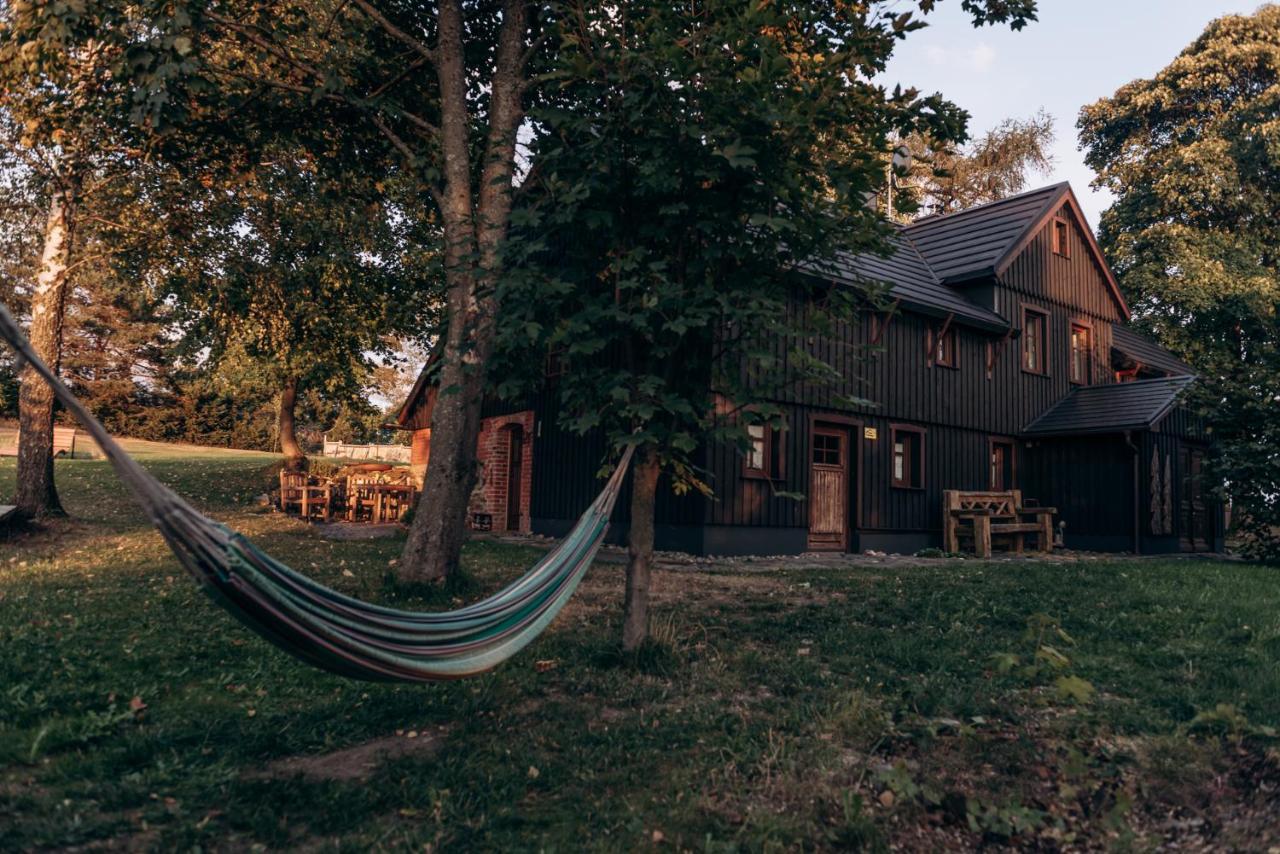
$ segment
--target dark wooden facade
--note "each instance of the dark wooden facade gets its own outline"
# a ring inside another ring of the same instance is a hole
[[[1170,551],[1221,547],[1221,511],[1204,489],[1194,490],[1187,455],[1208,453],[1208,428],[1180,408],[1163,414],[1152,423],[1084,436],[1027,436],[1026,428],[1080,387],[1118,382],[1112,327],[1126,323],[1129,313],[1067,187],[1029,193],[1025,201],[976,212],[969,219],[931,220],[903,231],[910,241],[920,234],[918,259],[951,271],[955,281],[936,280],[933,287],[960,294],[973,313],[956,312],[954,303],[906,291],[889,315],[865,312],[850,317],[825,338],[805,343],[813,353],[839,369],[843,381],[833,386],[795,388],[780,396],[788,427],[773,436],[777,463],[769,478],[748,472],[738,448],[713,444],[700,452],[715,498],[658,491],[658,547],[707,554],[785,554],[820,548],[906,552],[940,544],[942,491],[991,489],[993,475],[1041,504],[1060,508],[1067,546],[1108,550]],[[597,471],[607,452],[602,436],[576,436],[561,429],[553,390],[517,403],[490,401],[485,414],[490,417],[528,408],[535,419],[525,452],[532,454],[532,528],[554,536],[565,532],[598,491]],[[1026,370],[1024,318],[1028,309],[1044,317],[1043,372]],[[965,250],[965,228],[980,236],[1003,228],[1003,244],[989,239],[971,270],[955,260]],[[1087,330],[1087,368],[1077,384],[1070,369],[1072,325]],[[895,465],[894,432],[919,446],[905,467]],[[943,330],[955,340],[946,353],[953,365],[934,364],[934,343]],[[423,407],[410,400],[401,421],[409,429],[424,427]],[[628,503],[624,496],[615,512],[615,536],[625,536]],[[1152,514],[1152,458],[1159,460],[1159,512]],[[855,409],[841,408],[836,401],[851,395],[875,404]],[[806,311],[805,290],[798,287],[793,311]],[[784,365],[792,342],[778,341],[778,354]],[[831,500],[846,524],[833,526]]]

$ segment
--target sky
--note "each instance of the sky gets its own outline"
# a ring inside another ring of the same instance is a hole
[[[970,112],[970,135],[977,136],[1009,117],[1027,118],[1042,108],[1055,119],[1054,167],[1051,175],[1032,175],[1029,188],[1069,180],[1091,225],[1096,231],[1099,215],[1111,203],[1108,195],[1089,186],[1095,177],[1077,147],[1076,118],[1081,107],[1111,94],[1130,80],[1153,77],[1199,35],[1210,21],[1227,14],[1250,14],[1261,4],[1260,0],[1039,0],[1038,20],[1016,32],[1002,26],[974,29],[958,0],[943,0],[926,19],[930,25],[905,37],[879,81],[891,88],[895,84],[915,87],[923,93],[938,92]]]

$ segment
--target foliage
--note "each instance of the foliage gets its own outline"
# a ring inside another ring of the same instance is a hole
[[[1192,402],[1210,416],[1222,451],[1213,468],[1231,497],[1249,555],[1280,560],[1280,350],[1280,165],[1280,6],[1265,5],[1252,15],[1220,18],[1154,78],[1135,81],[1081,111],[1078,127],[1089,165],[1099,173],[1097,183],[1117,199],[1101,218],[1101,242],[1140,323],[1196,369],[1201,378]]]
[[[1091,700],[1095,689],[1091,683],[1072,673],[1072,661],[1063,649],[1076,645],[1076,640],[1063,630],[1058,620],[1046,614],[1038,613],[1028,617],[1024,641],[1032,650],[1029,655],[1005,652],[993,654],[990,658],[997,672],[1004,674],[1014,673],[1035,684],[1051,680],[1058,699],[1084,704]]]
[[[529,113],[536,129],[530,148],[531,170],[516,219],[520,232],[501,293],[503,341],[512,357],[502,376],[542,363],[526,354],[553,350],[565,365],[559,388],[568,425],[579,432],[602,427],[614,442],[656,446],[677,489],[702,488],[692,452],[705,441],[723,439],[744,445],[746,421],[782,426],[778,398],[805,383],[823,383],[837,370],[812,355],[805,341],[850,318],[864,292],[799,282],[798,267],[819,267],[840,252],[882,251],[888,228],[863,202],[883,179],[878,160],[893,133],[920,130],[944,140],[963,136],[964,114],[940,98],[872,84],[900,38],[924,25],[908,11],[894,16],[881,7],[813,2],[773,4],[708,3],[697,16],[663,2],[643,2],[617,9],[566,3],[549,87]],[[1028,8],[991,5],[989,12],[998,20]],[[789,297],[806,293],[810,310],[790,311]]]
[[[1237,740],[1241,715],[1255,728],[1280,726],[1280,623],[1274,606],[1280,578],[1267,568],[1208,560],[1124,560],[816,569],[789,562],[787,570],[660,573],[655,606],[682,639],[659,676],[601,662],[620,621],[621,573],[600,566],[586,577],[573,610],[511,664],[480,678],[424,687],[351,682],[310,669],[252,636],[192,585],[102,460],[59,461],[63,497],[76,521],[0,545],[0,818],[8,847],[286,848],[290,847],[599,850],[646,847],[659,829],[671,847],[700,850],[823,849],[867,842],[909,850],[969,850],[987,843],[1019,848],[1106,848],[1126,802],[1137,848],[1247,849],[1274,829],[1273,788],[1280,767],[1254,735]],[[348,593],[402,607],[446,608],[482,597],[518,577],[537,551],[493,542],[472,542],[463,557],[474,588],[461,593],[430,590],[425,601],[383,582],[402,540],[327,541],[297,520],[256,510],[267,455],[132,442],[129,449],[167,484],[285,561]],[[1028,616],[1051,613],[1077,642],[1069,651],[1076,672],[1098,686],[1097,700],[1083,708],[991,671],[986,655],[992,649],[1024,650]],[[339,753],[379,743],[399,751],[353,780],[299,774],[304,767],[359,771],[369,755]],[[1219,727],[1198,714],[1233,705],[1235,723]],[[12,487],[13,463],[0,460],[0,494]],[[902,794],[887,808],[879,798],[896,784]],[[1049,814],[1039,828],[1029,811]]]
[[[894,215],[897,219],[908,220],[918,211],[928,214],[950,213],[1019,193],[1025,188],[1029,173],[1046,174],[1052,169],[1053,160],[1049,150],[1054,140],[1053,118],[1042,111],[1027,119],[1006,119],[980,137],[960,147],[947,140],[936,140],[918,131],[904,138],[898,145],[910,158],[903,175],[895,177]]]

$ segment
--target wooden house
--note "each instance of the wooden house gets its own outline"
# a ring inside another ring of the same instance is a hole
[[[1027,498],[1058,508],[1067,547],[1110,551],[1170,552],[1219,550],[1223,540],[1222,509],[1203,483],[1202,467],[1210,446],[1210,427],[1179,405],[1179,396],[1193,380],[1188,365],[1126,327],[1130,312],[1068,185],[1063,183],[952,214],[928,217],[898,229],[892,256],[851,256],[810,275],[835,288],[872,279],[890,284],[890,309],[859,314],[814,347],[845,376],[841,387],[798,388],[779,400],[788,415],[786,430],[753,429],[751,452],[714,444],[698,452],[716,495],[712,498],[659,491],[657,547],[701,554],[784,554],[820,550],[908,552],[941,544],[943,490],[1021,489]],[[559,427],[557,396],[550,389],[521,402],[488,401],[478,448],[484,472],[471,504],[476,526],[561,535],[598,492],[597,471],[606,451],[603,436],[570,434]],[[398,417],[398,425],[413,432],[413,463],[419,475],[426,468],[432,391],[429,365]],[[625,537],[628,505],[623,499],[616,510],[613,537]],[[857,395],[876,404],[856,411],[836,404],[841,395]]]

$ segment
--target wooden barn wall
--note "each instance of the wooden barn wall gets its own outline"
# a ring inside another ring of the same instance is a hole
[[[1067,534],[1088,534],[1094,536],[1131,537],[1133,528],[1132,494],[1133,484],[1133,454],[1119,435],[1085,438],[1036,440],[1025,447],[1018,479],[1025,496],[1037,499],[1041,505],[1058,508],[1058,520],[1066,523]]]
[[[808,495],[810,487],[810,456],[814,423],[847,430],[853,466],[850,500],[851,515],[858,532],[904,531],[940,533],[943,489],[987,489],[990,433],[912,421],[924,429],[924,486],[918,490],[891,487],[891,425],[907,421],[879,415],[841,415],[838,420],[823,421],[835,414],[816,407],[790,406],[786,411],[789,427],[782,436],[785,464],[783,476],[772,483],[742,476],[742,457],[738,449],[723,444],[711,447],[708,460],[716,496],[709,506],[708,523],[757,527],[808,527],[808,501],[793,494]],[[876,439],[864,438],[867,427],[875,430]]]
[[[1056,215],[1068,220],[1069,257],[1065,258],[1052,252],[1053,218],[1042,228],[1012,262],[1002,279],[1006,293],[997,295],[998,303],[994,310],[1007,317],[1013,316],[1007,311],[1009,297],[1034,297],[1066,310],[1108,322],[1122,322],[1123,317],[1111,294],[1104,275],[1093,259],[1080,223],[1076,221],[1069,206],[1065,205]]]
[[[1150,493],[1151,474],[1150,467],[1154,449],[1163,471],[1164,459],[1168,457],[1171,474],[1172,536],[1180,538],[1185,534],[1186,520],[1181,511],[1185,473],[1182,468],[1181,450],[1185,445],[1205,451],[1207,460],[1210,447],[1210,433],[1206,420],[1183,406],[1178,406],[1143,436],[1142,451],[1142,524],[1144,533],[1150,531],[1151,508]],[[1222,503],[1212,491],[1213,483],[1207,470],[1202,473],[1203,495],[1212,538],[1222,537]]]
[[[607,443],[603,431],[592,431],[582,436],[559,426],[559,405],[554,390],[537,396],[534,402],[535,420],[533,448],[534,453],[530,515],[535,519],[575,519],[596,499],[605,481],[597,476],[607,457]],[[674,494],[669,476],[665,472],[659,480],[654,521],[659,525],[701,525],[705,517],[705,499],[697,493]],[[626,523],[630,517],[630,476],[628,476],[611,518],[614,523]]]

